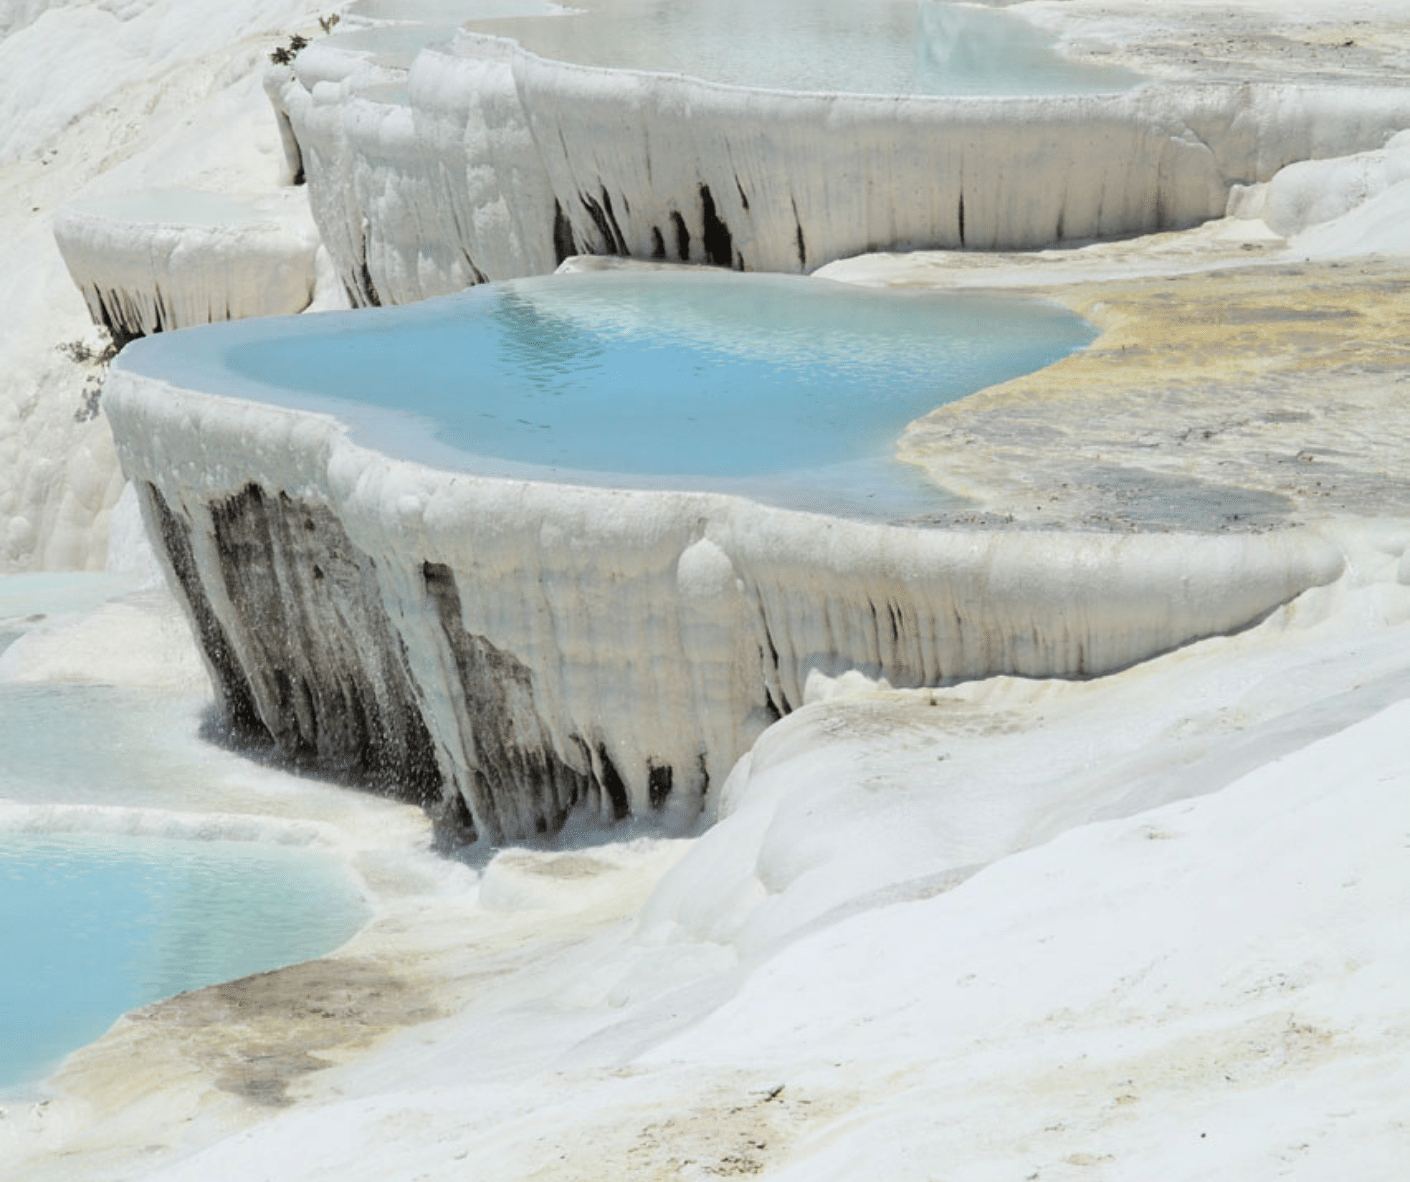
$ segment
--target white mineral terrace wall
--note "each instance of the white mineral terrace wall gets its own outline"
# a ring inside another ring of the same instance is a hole
[[[140,336],[223,320],[301,312],[312,299],[318,234],[296,193],[287,191],[242,203],[213,194],[152,193],[61,207],[54,216],[54,235],[68,271],[82,293],[94,322],[107,328],[118,343]],[[203,206],[224,203],[229,221],[212,220]]]
[[[349,291],[358,303],[403,303],[460,289],[474,282],[547,272],[570,253],[625,254],[794,273],[866,251],[923,247],[1034,248],[1061,241],[1189,226],[1224,213],[1233,185],[1265,181],[1290,162],[1378,148],[1410,121],[1410,89],[1385,87],[1150,85],[1116,95],[897,98],[755,91],[675,76],[577,66],[538,58],[510,42],[462,31],[448,47],[420,51],[406,72],[316,43],[268,78],[268,90],[300,153],[316,220]]]
[[[998,673],[1069,676],[1106,672],[1205,635],[1236,629],[1342,569],[1340,550],[1307,530],[1220,537],[912,530],[786,512],[719,495],[617,491],[469,477],[390,460],[350,443],[334,419],[176,389],[125,370],[120,358],[103,395],[125,471],[142,491],[150,533],[164,542],[170,577],[187,606],[229,716],[267,729],[288,753],[390,781],[495,839],[554,829],[579,804],[610,817],[661,810],[672,825],[693,822],[708,784],[719,782],[767,724],[804,701],[810,678],[853,670],[906,687]]]

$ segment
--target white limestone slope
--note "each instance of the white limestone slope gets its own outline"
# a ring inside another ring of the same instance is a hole
[[[7,277],[0,328],[0,569],[101,567],[105,557],[107,521],[122,485],[106,424],[91,406],[100,375],[96,366],[57,349],[77,340],[94,356],[103,348],[52,238],[55,209],[80,196],[101,196],[164,185],[243,192],[277,185],[282,155],[259,85],[259,70],[269,50],[317,9],[309,0],[269,0],[235,5],[198,0],[194,3],[0,4],[0,268]]]
[[[1351,562],[1346,574],[1236,637],[1216,638],[1088,684],[1003,678],[941,691],[871,692],[855,683],[770,728],[719,797],[717,825],[671,853],[595,834],[592,849],[503,849],[431,906],[400,907],[349,952],[365,968],[392,967],[410,996],[448,1008],[353,1061],[299,1078],[289,1107],[240,1112],[191,1077],[199,1036],[154,1008],[78,1059],[48,1109],[13,1108],[0,1134],[25,1182],[72,1177],[185,1180],[458,1179],[467,1173],[576,1182],[628,1178],[934,1179],[1195,1177],[1234,1180],[1396,1177],[1403,1157],[1405,837],[1404,706],[1409,648],[1405,523],[1337,525]],[[303,1049],[310,1034],[267,1018],[264,1039],[242,1022],[209,1034],[226,1050]],[[134,1046],[176,1071],[118,1107],[82,1087],[136,1075]],[[328,1003],[316,992],[290,1010]]]

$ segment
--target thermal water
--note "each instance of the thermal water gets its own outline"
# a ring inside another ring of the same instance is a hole
[[[851,507],[871,496],[885,510],[934,508],[946,496],[890,457],[903,428],[920,415],[983,388],[1049,364],[1094,339],[1092,326],[1062,309],[1033,301],[927,293],[877,292],[801,277],[662,271],[565,275],[509,281],[406,307],[213,325],[138,341],[124,354],[119,366],[184,387],[336,415],[359,441],[391,456],[473,473],[634,487],[681,487],[732,491],[802,508]]]
[[[279,807],[255,769],[198,737],[208,703],[202,695],[106,685],[0,682],[0,1095],[32,1089],[69,1052],[99,1036],[124,1012],[172,994],[322,955],[352,937],[369,915],[360,890],[331,851],[317,847],[311,829],[243,810]],[[43,617],[92,605],[134,581],[113,576],[49,574],[0,578],[0,654]]]
[[[355,934],[364,916],[359,896],[327,856],[265,843],[103,834],[0,833],[0,1047],[0,1092],[34,1082],[76,1047],[99,1037],[123,1012],[177,993],[310,958],[327,952]]]
[[[471,29],[512,38],[539,56],[585,65],[680,74],[751,88],[815,92],[902,95],[1029,95],[1123,91],[1138,83],[1139,77],[1118,67],[1066,58],[1055,47],[1055,39],[1018,15],[994,8],[936,0],[710,0],[698,3],[670,0],[591,0],[561,15],[478,20],[468,4],[465,12]]]

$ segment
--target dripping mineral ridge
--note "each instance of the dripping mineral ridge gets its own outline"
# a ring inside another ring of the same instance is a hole
[[[166,583],[67,623],[30,627],[0,661],[0,676],[139,682],[201,655],[224,724],[307,772],[372,789],[263,795],[249,808],[323,825],[364,885],[375,918],[330,957],[174,998],[129,1015],[0,1121],[7,1178],[397,1178],[1397,1178],[1404,1162],[1410,810],[1404,745],[1410,628],[1409,376],[1410,22],[1389,0],[1255,4],[1056,3],[876,5],[876,28],[923,29],[927,63],[1051,54],[1091,73],[1026,94],[702,77],[674,58],[621,61],[581,29],[636,29],[648,48],[683,43],[646,0],[568,14],[527,4],[357,0],[339,16],[272,0],[238,5],[13,4],[0,10],[0,154],[6,272],[26,279],[0,333],[0,560],[10,572],[136,563],[139,516]],[[922,415],[895,446],[942,494],[929,514],[836,516],[784,508],[729,491],[515,478],[396,457],[325,413],[230,395],[213,370],[155,367],[176,328],[353,307],[372,317],[488,281],[685,265],[810,275],[793,282],[1040,298],[1087,317],[1100,334],[1086,351]],[[93,67],[62,89],[51,78],[81,48]],[[719,27],[744,29],[755,9],[719,2]]]

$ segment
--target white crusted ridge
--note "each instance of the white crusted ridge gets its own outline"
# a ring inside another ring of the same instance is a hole
[[[906,529],[783,511],[716,494],[595,489],[452,474],[389,459],[350,442],[335,419],[185,390],[142,376],[119,361],[104,392],[125,472],[142,489],[144,512],[182,594],[228,713],[270,731],[292,754],[384,775],[415,795],[437,795],[479,834],[516,837],[554,829],[583,801],[610,817],[664,810],[673,826],[693,824],[708,784],[717,783],[769,722],[803,703],[810,675],[858,671],[896,686],[918,686],[1001,673],[1067,677],[1106,673],[1203,636],[1236,630],[1342,569],[1341,551],[1309,529],[1240,536],[1144,535]],[[437,767],[417,763],[418,752],[433,745]]]
[[[469,283],[546,272],[571,253],[595,253],[713,263],[738,269],[799,272],[869,250],[941,247],[1019,250],[1058,242],[1191,226],[1224,213],[1234,186],[1262,182],[1293,161],[1377,149],[1410,121],[1410,97],[1401,87],[1299,86],[1285,83],[1148,85],[1127,93],[1020,97],[894,97],[757,90],[688,78],[546,60],[505,39],[462,30],[450,42],[423,48],[402,72],[391,57],[316,43],[268,80],[271,99],[291,132],[308,178],[314,214],[345,284],[358,303],[403,303],[457,290]]]

